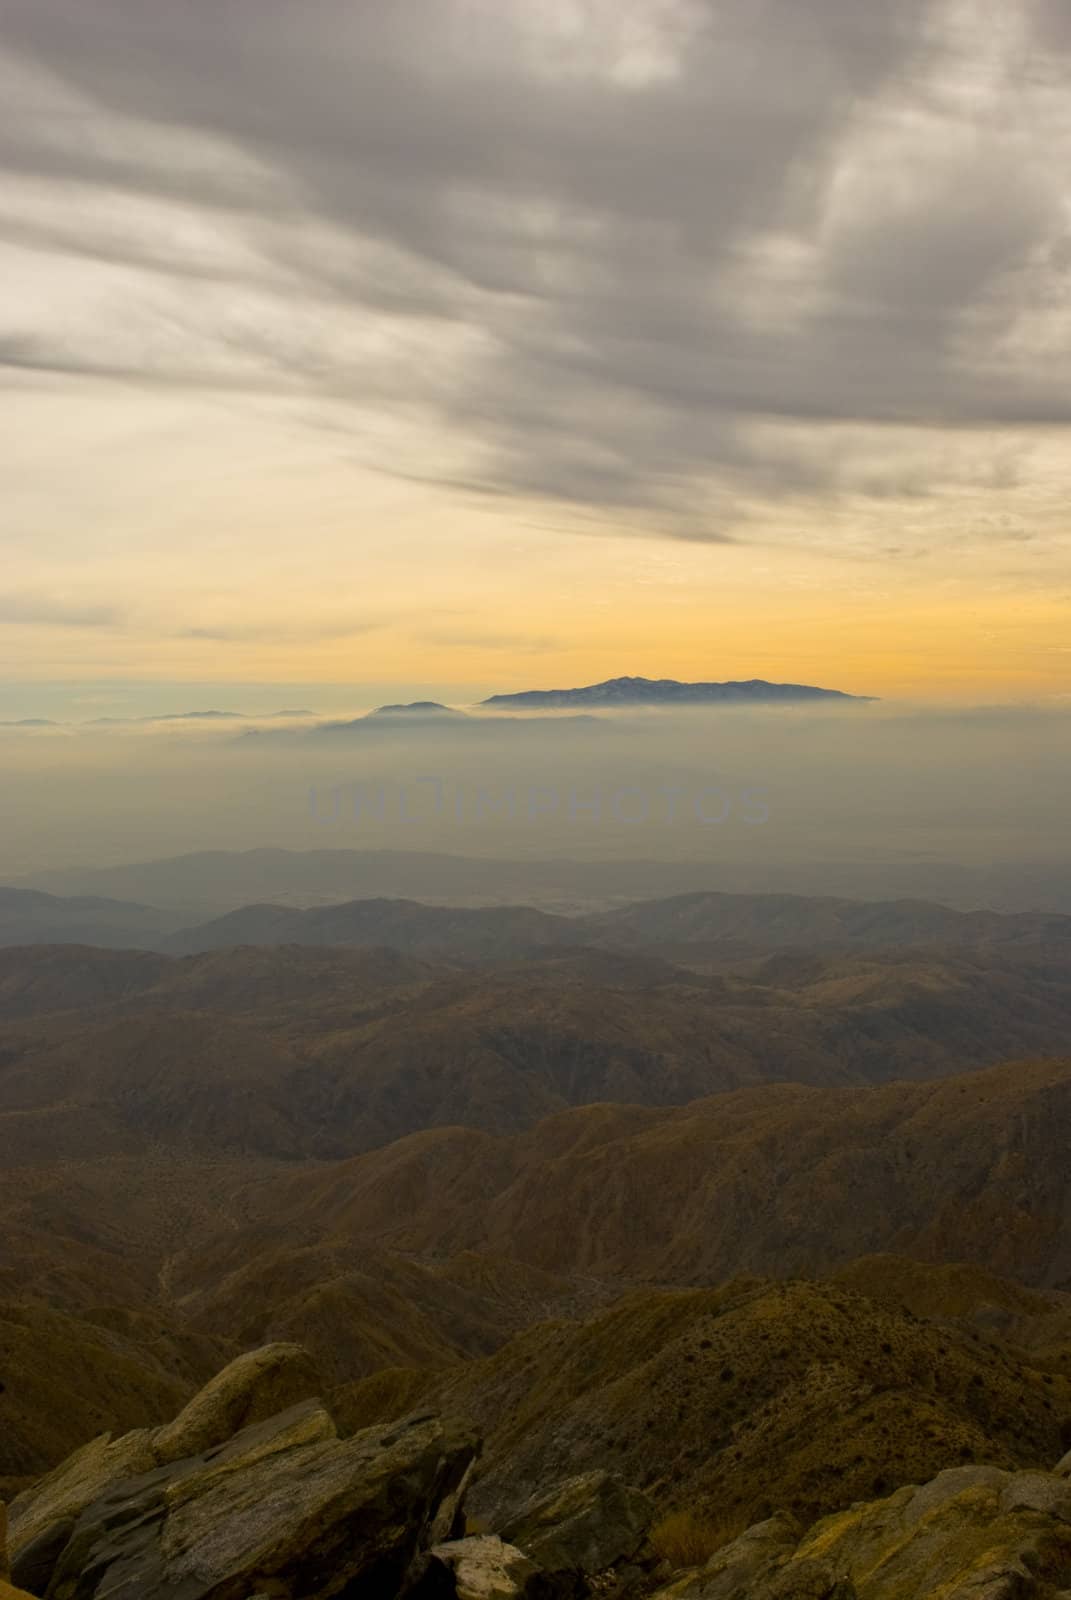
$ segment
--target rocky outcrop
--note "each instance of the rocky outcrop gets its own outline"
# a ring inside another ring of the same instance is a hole
[[[300,1401],[322,1392],[322,1378],[308,1351],[296,1344],[279,1343],[265,1346],[237,1358],[192,1399],[172,1423],[155,1431],[152,1442],[154,1456],[159,1463],[175,1461],[223,1443],[244,1428],[278,1414]]]
[[[312,1360],[300,1346],[275,1343],[237,1358],[206,1386],[171,1423],[159,1429],[138,1429],[114,1439],[107,1433],[91,1441],[14,1502],[11,1511],[11,1551],[23,1583],[34,1592],[44,1592],[43,1574],[50,1573],[70,1531],[80,1514],[114,1484],[225,1443],[243,1427],[261,1421],[320,1391],[321,1381]]]
[[[631,1580],[643,1574],[628,1565],[644,1549],[655,1508],[646,1496],[607,1472],[594,1472],[565,1480],[528,1500],[497,1534],[473,1535],[434,1547],[421,1564],[419,1578],[405,1600],[582,1600],[591,1594],[625,1594]]]
[[[655,1515],[655,1506],[646,1495],[606,1471],[595,1471],[568,1479],[533,1497],[500,1528],[501,1536],[549,1574],[571,1576],[599,1574],[639,1554]]]
[[[430,1549],[458,1535],[461,1499],[479,1445],[471,1429],[426,1414],[340,1438],[333,1418],[310,1392],[319,1382],[307,1354],[296,1346],[271,1346],[236,1360],[164,1428],[93,1440],[10,1507],[10,1552],[12,1581],[46,1600],[90,1600],[101,1591],[118,1600],[246,1600],[249,1595],[328,1597],[358,1583],[384,1598],[400,1591]]]
[[[10,1566],[7,1533],[7,1510],[4,1504],[0,1502],[0,1600],[34,1600],[24,1590],[14,1588],[8,1580],[10,1576]]]
[[[386,1600],[569,1600],[605,1591],[643,1544],[655,1510],[646,1497],[604,1471],[572,1478],[528,1502],[513,1520],[514,1538],[466,1534],[463,1501],[480,1445],[469,1425],[426,1412],[341,1437],[332,1414],[309,1390],[319,1383],[315,1369],[300,1347],[276,1344],[237,1359],[197,1395],[170,1425],[95,1439],[12,1504],[10,1523],[11,1577],[20,1590],[50,1600],[251,1600],[324,1600],[341,1595]],[[6,1577],[6,1545],[0,1539],[0,1580]]]
[[[752,1527],[714,1556],[700,1574],[691,1574],[669,1593],[685,1596],[702,1595],[704,1600],[730,1600],[749,1592],[749,1587],[769,1578],[791,1560],[799,1544],[802,1530],[793,1519],[785,1514],[778,1515]]]
[[[981,1465],[949,1470],[922,1487],[907,1486],[886,1500],[861,1504],[822,1520],[797,1542],[782,1519],[752,1529],[719,1552],[704,1569],[683,1575],[658,1592],[657,1600],[916,1600],[940,1595],[941,1600],[1062,1600],[1071,1583],[1071,1486],[1066,1477],[1044,1472],[1009,1473]]]
[[[0,1600],[286,1600],[559,1600],[636,1596],[675,1600],[1071,1600],[1071,1463],[1065,1458],[1053,1472],[961,1466],[878,1501],[856,1503],[803,1529],[792,1517],[778,1513],[726,1544],[701,1568],[679,1573],[654,1568],[651,1499],[605,1470],[569,1477],[520,1504],[492,1533],[467,1534],[463,1504],[480,1448],[469,1425],[426,1412],[343,1436],[319,1398],[303,1397],[266,1417],[260,1414],[315,1382],[315,1372],[299,1348],[276,1345],[233,1362],[166,1427],[95,1440],[12,1504],[6,1538],[0,1506]]]
[[[453,1527],[460,1493],[477,1450],[476,1439],[463,1429],[430,1417],[413,1419],[393,1430],[371,1429],[341,1441],[326,1410],[309,1400],[198,1455],[114,1481],[49,1543],[50,1572],[44,1570],[41,1539],[16,1556],[16,1572],[32,1564],[39,1593],[49,1600],[90,1600],[102,1591],[117,1600],[242,1600],[250,1594],[299,1595],[305,1600],[339,1594],[350,1584],[368,1585],[368,1594],[395,1595],[417,1557]]]

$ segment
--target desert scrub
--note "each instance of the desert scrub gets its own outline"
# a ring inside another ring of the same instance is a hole
[[[701,1566],[745,1529],[739,1520],[700,1514],[688,1509],[670,1512],[652,1528],[649,1538],[652,1549],[659,1560],[664,1561],[674,1570]]]

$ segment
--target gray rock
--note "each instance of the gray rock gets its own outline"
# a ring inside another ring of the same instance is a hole
[[[796,1550],[802,1530],[793,1518],[784,1512],[752,1527],[714,1554],[706,1566],[673,1591],[685,1600],[695,1597],[702,1600],[736,1600],[741,1595],[749,1593],[752,1586],[759,1581],[768,1578],[789,1560]]]
[[[932,1518],[945,1507],[969,1491],[995,1491],[999,1496],[1009,1481],[1009,1474],[992,1466],[972,1465],[947,1469],[923,1486],[901,1492],[906,1500],[903,1517],[903,1528],[911,1529]]]
[[[74,1518],[65,1518],[51,1524],[21,1548],[12,1565],[10,1575],[12,1580],[17,1586],[34,1594],[44,1594],[51,1580],[52,1574],[69,1541],[75,1526]]]
[[[1034,1511],[1063,1522],[1071,1523],[1071,1483],[1050,1473],[1022,1471],[1011,1475],[1000,1496],[1000,1510],[1005,1513],[1021,1511]]]
[[[571,1478],[530,1499],[514,1517],[507,1519],[499,1531],[503,1540],[514,1545],[547,1573],[580,1573],[592,1576],[635,1556],[642,1547],[655,1515],[655,1507],[646,1495],[606,1471],[595,1471]]]
[[[20,1570],[24,1553],[31,1547],[38,1548],[55,1535],[50,1531],[63,1522],[73,1523],[85,1508],[114,1484],[125,1478],[148,1472],[156,1464],[153,1452],[151,1430],[141,1429],[113,1439],[109,1434],[101,1435],[70,1456],[53,1471],[15,1499],[9,1509],[9,1542],[13,1571]]]
[[[414,1559],[427,1549],[441,1506],[453,1502],[477,1452],[477,1442],[465,1428],[428,1417],[415,1418],[392,1429],[371,1428],[345,1440],[338,1439],[331,1418],[316,1402],[307,1402],[242,1432],[222,1446],[114,1482],[79,1514],[46,1590],[46,1600],[91,1600],[104,1593],[117,1600],[242,1600],[255,1593],[315,1600],[347,1590],[388,1597],[400,1590]]]
[[[809,1559],[792,1562],[752,1589],[746,1591],[750,1600],[857,1600],[856,1590],[851,1580],[839,1573],[831,1562]]]
[[[10,1541],[13,1569],[32,1573],[41,1590],[42,1553],[55,1545],[57,1524],[77,1517],[112,1486],[164,1464],[199,1454],[225,1443],[244,1427],[266,1420],[317,1394],[321,1381],[311,1357],[297,1344],[272,1344],[238,1358],[201,1390],[172,1423],[155,1430],[139,1429],[114,1439],[107,1433],[90,1442],[12,1503]]]
[[[240,1430],[281,1413],[301,1401],[316,1397],[322,1392],[322,1379],[310,1355],[298,1344],[276,1343],[259,1348],[234,1360],[193,1398],[173,1422],[155,1431],[152,1442],[156,1461],[161,1464],[199,1454],[232,1438]]]
[[[1033,1575],[1022,1562],[1016,1560],[998,1568],[990,1568],[969,1577],[952,1592],[947,1600],[1029,1600],[1039,1594]]]
[[[681,1575],[658,1592],[657,1600],[925,1600],[1060,1600],[1071,1587],[1071,1487],[1066,1478],[1039,1472],[1011,1473],[987,1466],[950,1469],[921,1487],[907,1486],[881,1501],[854,1505],[819,1521],[796,1544],[797,1530],[784,1518],[750,1529],[699,1570]]]
[[[450,1584],[441,1591],[462,1600],[549,1600],[552,1585],[539,1568],[516,1548],[493,1535],[478,1535],[433,1547],[429,1557],[430,1576],[437,1577],[436,1569],[440,1569]]]

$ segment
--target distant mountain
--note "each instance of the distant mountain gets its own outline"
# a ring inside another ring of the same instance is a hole
[[[1053,913],[962,912],[921,900],[865,902],[833,897],[728,894],[711,891],[640,900],[604,912],[561,914],[526,903],[449,905],[385,894],[338,900],[337,893],[363,877],[370,887],[448,868],[460,869],[456,882],[471,870],[473,897],[486,899],[499,871],[513,866],[521,889],[531,866],[417,855],[408,862],[402,853],[310,852],[308,858],[267,851],[232,856],[222,853],[87,875],[90,879],[134,890],[144,886],[169,903],[166,908],[84,893],[70,898],[19,887],[0,887],[0,945],[77,944],[109,948],[154,949],[181,955],[240,946],[382,946],[464,962],[502,962],[552,947],[644,952],[694,970],[716,971],[748,959],[802,951],[810,958],[854,951],[1019,951],[1057,961],[1071,953],[1071,917]],[[307,875],[305,895],[329,901],[312,907],[259,899],[202,922],[197,900],[175,909],[219,859],[218,885],[240,900],[244,888],[265,880],[292,894],[288,876],[293,862]],[[788,987],[812,977],[805,964],[780,968],[776,981]],[[597,892],[599,866],[593,863],[591,890]],[[188,883],[179,881],[188,863]]]
[[[248,850],[208,850],[156,860],[85,869],[63,869],[37,873],[25,886],[59,895],[95,895],[187,908],[201,919],[255,903],[286,903],[297,906],[375,897],[408,898],[459,905],[498,902],[589,907],[718,884],[721,875],[715,864],[552,860],[516,860],[472,857],[425,851],[337,849],[296,850],[263,848]]]
[[[1071,914],[1071,864],[1065,861],[996,862],[976,867],[930,860],[769,862],[724,856],[702,860],[642,860],[480,857],[418,850],[309,849],[260,848],[249,850],[207,850],[162,859],[91,868],[40,871],[12,882],[58,895],[94,895],[158,906],[185,908],[200,920],[252,903],[279,902],[299,906],[367,897],[398,897],[458,905],[522,903],[552,910],[587,911],[701,890],[753,894],[766,892],[771,882],[796,896],[849,897],[858,902],[920,897],[963,909],[987,907],[1006,912],[1046,911]],[[542,719],[508,718],[513,726],[543,728]],[[286,733],[286,739],[307,739],[308,733]],[[590,718],[586,727],[613,726]],[[554,718],[555,729],[575,719]]]
[[[588,942],[620,948],[653,949],[660,953],[737,950],[775,950],[919,949],[929,947],[1026,946],[1071,952],[1071,917],[1050,913],[1002,913],[985,910],[963,912],[923,900],[857,901],[845,898],[766,894],[743,895],[703,891],[642,902],[583,919]]]
[[[62,897],[23,888],[0,887],[0,946],[81,943],[112,948],[150,946],[180,927],[183,919],[178,914],[143,905],[95,896]]]
[[[268,904],[244,907],[207,924],[184,930],[166,941],[166,949],[179,955],[246,945],[387,946],[402,951],[433,953],[461,959],[499,959],[521,954],[547,943],[581,942],[583,934],[568,920],[524,906],[473,909],[431,906],[408,900],[368,899],[303,910]]]
[[[455,736],[483,739],[502,736],[526,739],[534,734],[546,738],[548,724],[535,724],[532,719],[513,715],[471,714],[433,703],[416,703],[412,705],[385,706],[353,719],[323,723],[296,735],[303,739],[342,734],[381,734],[385,732],[445,732]],[[557,737],[579,730],[586,737],[594,730],[607,726],[606,721],[590,714],[578,714],[554,719],[550,726]],[[242,738],[278,739],[283,736],[264,730],[251,730]]]
[[[106,716],[92,719],[84,726],[94,726],[165,723],[191,721],[214,720],[246,720],[246,714],[242,712],[209,708],[211,709],[197,709],[176,713],[165,713],[134,717],[124,717]]]
[[[610,720],[583,713],[559,717],[550,722],[509,714],[471,714],[434,701],[384,705],[357,717],[320,722],[307,727],[271,728],[259,726],[242,731],[235,743],[249,747],[287,744],[305,749],[310,742],[356,738],[372,740],[445,737],[454,745],[463,740],[479,741],[482,746],[502,740],[527,741],[536,738],[546,740],[550,732],[558,740],[575,733],[587,738],[594,731],[610,731]]]
[[[449,716],[460,716],[465,715],[443,704],[435,701],[419,701],[409,703],[389,704],[378,707],[369,715],[377,717],[390,717],[401,716],[419,719],[426,717]]]
[[[243,719],[247,713],[229,710],[207,709],[205,710],[193,710],[177,713],[169,713],[140,720],[169,721],[177,721],[207,719]]]
[[[315,736],[355,732],[382,731],[385,726],[402,725],[408,728],[427,724],[437,726],[473,720],[464,713],[434,701],[421,701],[408,703],[386,704],[358,717],[325,722],[308,731]]]
[[[606,707],[668,706],[736,703],[751,704],[828,700],[863,702],[874,698],[805,685],[773,683],[763,680],[685,683],[670,679],[655,680],[626,676],[579,688],[529,691],[495,695],[482,702],[484,706],[533,710],[599,706]]]
[[[799,949],[810,955],[860,950],[961,949],[1000,947],[1067,955],[1071,950],[1071,918],[1053,913],[961,912],[923,901],[858,902],[839,898],[699,892],[631,904],[608,912],[579,917],[555,915],[530,906],[445,907],[407,899],[378,897],[304,909],[269,903],[242,907],[210,922],[179,931],[161,946],[178,955],[245,944],[374,945],[441,955],[452,959],[502,961],[524,955],[540,947],[585,945],[604,949],[649,951],[694,967]]]

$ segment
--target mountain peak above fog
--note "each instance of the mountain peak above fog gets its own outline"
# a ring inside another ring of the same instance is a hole
[[[410,717],[418,720],[427,717],[455,717],[463,714],[441,703],[427,700],[408,703],[388,704],[376,708],[368,714],[373,717]]]
[[[654,680],[636,676],[619,676],[594,685],[565,689],[539,690],[493,695],[481,703],[486,706],[543,709],[593,705],[626,706],[733,703],[759,703],[826,699],[861,701],[872,698],[807,685],[774,683],[759,679],[736,681],[687,683],[671,679]]]

